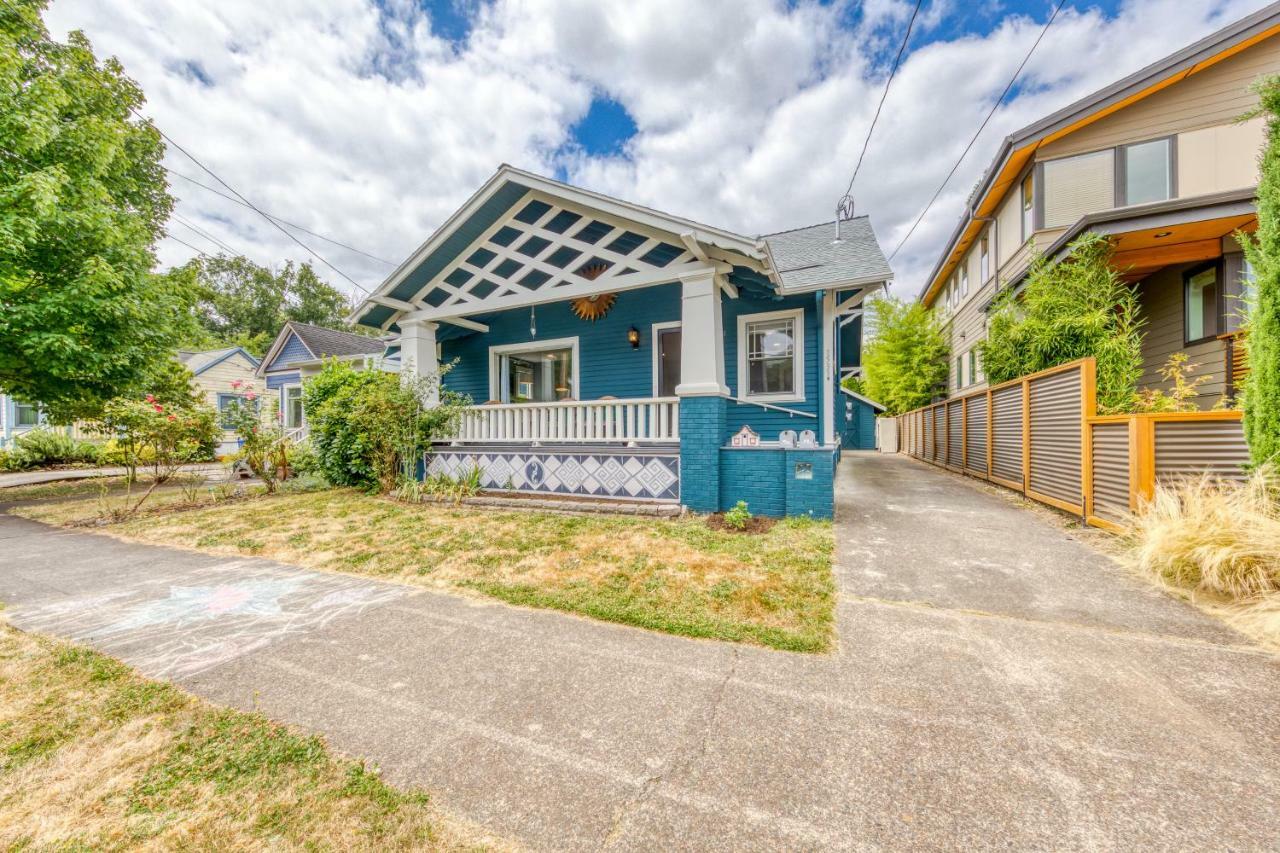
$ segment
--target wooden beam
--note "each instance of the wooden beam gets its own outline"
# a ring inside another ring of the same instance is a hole
[[[459,317],[444,317],[439,321],[474,331],[484,333],[489,332],[489,326],[475,321]]]
[[[420,310],[421,306],[402,300],[388,296],[375,294],[368,297],[367,301],[371,302],[403,312],[412,312]]]
[[[1130,268],[1149,268],[1156,269],[1175,264],[1214,259],[1222,254],[1220,238],[1214,238],[1116,253],[1111,260],[1112,267],[1122,272]]]

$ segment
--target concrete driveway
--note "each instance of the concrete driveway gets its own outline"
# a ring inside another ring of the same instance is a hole
[[[1136,582],[1071,536],[994,494],[905,458],[850,454],[839,472],[839,651],[827,656],[804,656],[666,635],[253,560],[219,558],[59,531],[0,515],[0,596],[14,625],[84,641],[214,700],[322,731],[336,748],[380,763],[391,780],[428,785],[447,809],[535,849],[640,849],[1119,848],[1274,849],[1280,842],[1279,664],[1215,622]]]

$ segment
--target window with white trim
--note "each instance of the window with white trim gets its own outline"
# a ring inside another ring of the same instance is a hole
[[[286,429],[295,429],[301,427],[304,419],[302,389],[302,385],[290,385],[283,388],[283,421]]]
[[[980,283],[985,283],[990,275],[990,266],[989,235],[984,233],[980,240],[979,267],[979,277]]]
[[[799,401],[804,399],[803,362],[803,309],[791,310],[739,316],[738,342],[740,394],[749,399],[783,401]]]
[[[14,401],[15,421],[14,427],[34,427],[40,425],[40,419],[38,405],[23,403]]]
[[[959,270],[959,296],[962,298],[967,297],[969,290],[968,257],[966,257]]]

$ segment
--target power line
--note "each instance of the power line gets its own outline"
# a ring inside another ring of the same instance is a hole
[[[306,228],[298,224],[284,219],[274,214],[266,213],[270,218],[283,225],[293,228],[329,243],[365,257],[393,267],[397,264]],[[169,173],[238,205],[249,207],[242,201],[217,189],[166,166],[161,166]]]
[[[182,225],[232,255],[242,255],[243,253],[236,250],[220,239],[186,219],[175,212],[171,215]]]
[[[166,237],[190,249],[201,257],[208,258],[208,254],[183,240],[174,236],[167,229],[162,229],[161,232]]]
[[[151,123],[163,139],[179,151],[249,207],[263,217],[266,221],[336,273],[367,295],[371,292],[361,285],[320,254],[283,227],[246,198],[201,161],[170,137],[152,121]],[[129,108],[133,114],[144,121],[149,121],[146,117],[141,115],[136,109]]]
[[[917,0],[904,35],[902,42],[898,50],[865,138],[864,143],[844,196],[851,194],[857,176],[868,148],[871,137],[879,118],[891,84],[896,74],[908,43],[913,27],[921,8],[923,0]]]
[[[1010,91],[1057,16],[1065,1],[1059,0],[1045,25],[997,100],[949,172],[928,203],[916,219],[907,233],[888,257],[891,262],[916,230],[929,210],[936,201],[975,143]]]

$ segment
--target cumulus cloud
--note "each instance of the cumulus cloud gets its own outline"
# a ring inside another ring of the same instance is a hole
[[[47,19],[54,36],[83,28],[101,54],[116,55],[148,95],[147,113],[172,137],[262,208],[397,264],[504,162],[745,233],[762,233],[829,219],[849,178],[912,4],[898,0],[827,4],[765,0],[616,0],[501,0],[456,4],[470,16],[468,34],[458,39],[442,17],[410,0],[224,0],[209,2],[55,0]],[[908,53],[891,90],[854,191],[859,211],[869,213],[887,252],[897,244],[972,135],[1044,23],[1044,15],[999,17],[987,33],[940,38],[955,4],[934,0],[917,23],[920,47]],[[1130,0],[1112,17],[1093,9],[1064,8],[1017,87],[894,264],[902,296],[916,293],[959,214],[961,204],[1003,135],[1263,5],[1262,0]],[[251,211],[175,177],[172,184],[181,217],[262,263],[308,259],[307,253]],[[626,107],[638,130],[618,153],[596,157],[575,144],[571,130],[601,95]],[[390,269],[389,265],[298,234],[360,284],[372,289]],[[176,172],[213,184],[191,161],[171,149],[165,163]],[[163,266],[183,262],[192,250],[170,239],[159,248]],[[176,220],[172,234],[211,253],[218,247]],[[357,291],[331,271],[333,283]]]

